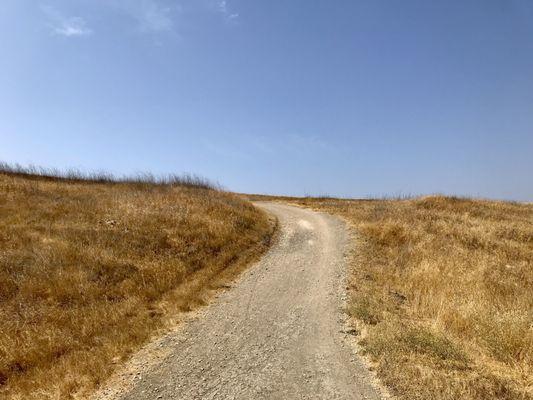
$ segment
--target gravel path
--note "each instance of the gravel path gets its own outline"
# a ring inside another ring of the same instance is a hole
[[[380,399],[378,393],[370,384],[371,378],[353,352],[352,337],[347,333],[342,310],[345,298],[344,289],[346,231],[342,222],[331,216],[291,206],[272,203],[256,203],[279,219],[281,236],[261,261],[244,273],[231,289],[223,293],[194,320],[165,340],[165,346],[170,346],[164,357],[153,366],[142,372],[126,391],[116,397],[123,400],[158,399],[329,399]]]

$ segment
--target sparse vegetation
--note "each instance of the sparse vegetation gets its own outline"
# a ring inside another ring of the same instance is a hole
[[[23,166],[19,164],[9,164],[4,162],[0,162],[0,173],[13,176],[23,177],[29,180],[61,181],[71,183],[96,183],[119,184],[130,184],[140,186],[144,185],[173,186],[187,187],[199,189],[206,189],[221,190],[220,185],[212,182],[202,177],[191,174],[185,174],[179,175],[175,174],[161,175],[157,176],[148,172],[142,172],[135,175],[129,175],[117,177],[110,173],[105,171],[93,172],[85,172],[78,169],[69,169],[64,171],[53,168],[47,168],[36,166]]]
[[[225,284],[267,248],[274,226],[266,215],[236,196],[214,189],[207,181],[193,177],[157,179],[149,175],[117,181],[107,174],[81,175],[75,171],[56,178],[53,171],[13,168],[3,165],[0,175],[0,328],[0,398],[29,399],[66,399],[95,387],[110,374],[116,364],[171,321],[178,311],[186,311],[204,303],[209,291]]]
[[[375,364],[379,377],[399,399],[474,400],[487,399],[533,399],[533,205],[439,196],[410,199],[381,200],[296,199],[287,197],[283,200],[339,215],[346,219],[354,229],[354,248],[352,260],[351,301],[348,311],[353,317],[363,350]]]

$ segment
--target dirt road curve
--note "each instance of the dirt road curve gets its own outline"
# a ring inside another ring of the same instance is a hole
[[[262,260],[242,276],[232,289],[225,292],[197,318],[176,334],[170,345],[172,349],[157,365],[144,372],[129,390],[118,397],[124,400],[157,399],[329,399],[378,399],[380,395],[369,385],[370,379],[351,349],[350,336],[345,333],[342,310],[344,299],[344,261],[343,256],[346,234],[343,224],[335,218],[296,207],[269,203],[257,204],[278,217],[281,231],[279,240]]]

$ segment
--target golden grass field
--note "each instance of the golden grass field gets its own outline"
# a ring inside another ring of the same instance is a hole
[[[87,393],[109,376],[116,364],[142,345],[159,329],[163,329],[178,311],[186,311],[204,303],[211,290],[225,284],[268,247],[274,226],[265,214],[237,196],[186,180],[181,184],[158,184],[146,182],[101,183],[72,179],[57,179],[0,172],[0,398],[27,399],[67,399],[81,393]]]
[[[354,231],[350,286],[351,302],[348,311],[353,318],[359,342],[385,385],[399,399],[471,400],[492,399],[533,399],[533,205],[515,203],[432,196],[405,200],[352,200],[293,198],[278,199],[338,215],[349,223]]]
[[[171,324],[179,313],[205,303],[213,289],[223,286],[266,250],[273,235],[274,223],[242,197],[214,189],[202,182],[188,179],[160,183],[145,181],[114,182],[104,176],[92,181],[77,179],[74,173],[68,180],[6,172],[0,175],[0,398],[27,399],[66,399],[87,394],[106,379],[117,365],[155,334]],[[380,379],[397,399],[429,399],[444,400],[533,399],[533,205],[516,203],[434,196],[402,200],[345,200],[326,198],[285,198],[250,195],[249,199],[269,199],[297,204],[338,215],[346,220],[353,231],[349,307],[358,340]]]

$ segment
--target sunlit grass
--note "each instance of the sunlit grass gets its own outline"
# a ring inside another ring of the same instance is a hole
[[[178,312],[189,310],[204,303],[209,290],[224,284],[264,251],[274,229],[267,216],[239,197],[214,189],[208,182],[193,177],[153,179],[148,176],[116,182],[112,177],[68,175],[58,180],[51,174],[26,176],[21,170],[0,174],[0,398],[41,399],[69,398],[78,392],[90,390],[108,377],[117,362],[136,349]]]

